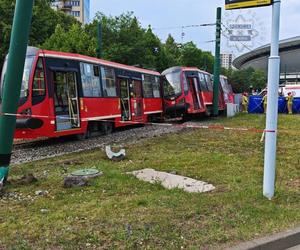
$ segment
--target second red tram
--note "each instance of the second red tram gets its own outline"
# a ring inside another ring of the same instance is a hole
[[[76,135],[84,137],[88,137],[90,133],[97,131],[107,133],[111,132],[113,128],[133,124],[141,124],[153,119],[160,119],[163,113],[163,107],[161,95],[160,73],[153,71],[106,61],[99,59],[76,54],[43,50],[28,46],[23,77],[17,119],[15,138],[58,137],[68,135]],[[2,70],[1,85],[2,90],[6,69],[6,61]]]
[[[193,67],[173,67],[166,70],[162,73],[163,77],[164,102],[165,110],[165,114],[170,117],[176,117],[195,114],[204,113],[210,115],[212,111],[213,105],[213,84],[211,78],[213,77],[208,72],[202,71],[197,68]],[[219,111],[225,110],[225,104],[223,96],[223,91],[220,85],[219,92]]]

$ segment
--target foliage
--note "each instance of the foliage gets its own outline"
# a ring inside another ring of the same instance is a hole
[[[185,44],[184,43],[181,53],[180,61],[181,65],[190,66],[194,66],[207,71],[212,72],[213,68],[214,58],[210,52],[203,52],[200,48],[199,50],[193,42],[189,42]]]
[[[53,0],[36,0],[33,12],[32,24],[29,45],[52,50],[77,53],[92,56],[97,56],[98,44],[98,26],[100,21],[102,25],[102,58],[113,61],[130,65],[135,65],[146,68],[162,71],[167,68],[174,66],[194,66],[212,72],[214,59],[211,53],[202,51],[192,42],[181,44],[176,43],[173,37],[170,34],[164,44],[153,32],[151,27],[144,29],[132,12],[125,13],[115,17],[105,15],[101,13],[97,13],[95,18],[92,23],[82,26],[74,18],[64,14],[63,12],[51,9],[50,4]],[[0,0],[0,15],[2,18],[0,22],[0,30],[2,37],[0,52],[1,61],[8,51],[15,1],[7,0]]]
[[[33,11],[32,23],[29,44],[32,46],[39,46],[54,33],[57,24],[60,24],[64,29],[68,29],[71,25],[77,23],[76,19],[70,16],[65,15],[63,12],[53,10],[50,6],[50,0],[36,0]],[[2,65],[4,58],[8,51],[13,18],[14,15],[15,1],[9,0],[0,0],[0,14],[1,18],[0,23],[1,44],[0,51],[0,65]]]
[[[101,13],[97,13],[93,22],[81,28],[77,27],[77,32],[81,33],[77,37],[73,30],[68,32],[60,27],[58,27],[54,35],[49,38],[43,45],[44,48],[56,50],[74,52],[94,56],[97,51],[98,47],[97,41],[99,22],[101,22],[102,32],[102,58],[112,61],[130,65],[135,65],[146,68],[154,69],[161,71],[169,67],[181,65],[194,66],[212,71],[213,63],[213,57],[210,52],[204,52],[197,48],[195,44],[191,42],[180,46],[175,41],[173,37],[169,35],[165,43],[162,43],[158,37],[153,32],[150,26],[146,29],[142,28],[139,22],[132,12],[128,12],[115,17],[105,15]],[[75,46],[76,42],[82,45],[86,43],[86,46]],[[69,45],[71,42],[72,46]]]
[[[244,91],[250,92],[251,88],[257,90],[261,90],[266,87],[267,77],[264,71],[258,70],[256,70],[250,67],[250,68],[239,70],[235,70],[231,69],[227,70],[223,68],[222,70],[222,74],[226,75],[228,78],[230,84],[232,85],[234,92],[240,93]]]
[[[69,30],[69,31],[64,30],[62,26],[58,24],[53,35],[43,44],[42,48],[47,49],[66,52],[79,53],[92,56],[96,56],[96,47],[95,49],[96,38],[90,37],[88,35],[82,27],[78,24],[73,24]]]

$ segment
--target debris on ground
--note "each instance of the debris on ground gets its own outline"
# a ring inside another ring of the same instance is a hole
[[[109,159],[115,161],[120,161],[124,160],[126,155],[125,153],[125,149],[122,149],[118,152],[113,152],[111,148],[111,146],[106,146],[105,151],[106,149],[106,154]]]
[[[182,189],[187,192],[192,193],[199,193],[208,192],[213,190],[216,188],[211,184],[209,184],[205,182],[197,180],[187,177],[173,174],[165,172],[157,171],[153,169],[143,169],[136,171],[130,172],[127,174],[132,174],[141,180],[152,183],[159,183],[164,187],[168,189],[172,189],[177,188]]]
[[[40,209],[41,213],[48,213],[50,211],[47,209],[41,209],[41,211]]]
[[[37,182],[38,180],[33,174],[29,173],[30,174],[25,174],[25,175],[18,179],[14,179],[10,180],[11,185],[12,184],[23,185],[27,185]]]
[[[68,176],[64,178],[64,186],[65,188],[80,187],[86,186],[89,184],[89,180],[90,180],[103,175],[103,172],[100,171],[96,169],[83,169],[75,171]]]
[[[50,193],[46,190],[39,190],[35,192],[35,195],[40,196],[45,196],[49,194]]]

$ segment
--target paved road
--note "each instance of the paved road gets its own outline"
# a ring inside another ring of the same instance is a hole
[[[287,250],[300,250],[300,245],[290,248],[286,249]]]

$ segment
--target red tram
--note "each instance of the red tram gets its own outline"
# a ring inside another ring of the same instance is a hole
[[[144,123],[150,120],[161,119],[163,112],[163,105],[161,95],[160,73],[153,71],[106,61],[99,59],[81,55],[43,50],[28,46],[23,77],[17,119],[15,138],[58,137],[68,135],[78,135],[78,137],[88,137],[92,132],[99,131],[106,133],[112,132],[113,128],[134,124]],[[1,91],[6,70],[6,61],[2,70],[1,84]]]
[[[164,102],[165,110],[165,114],[170,117],[176,117],[202,113],[211,114],[213,105],[213,84],[211,78],[213,77],[208,72],[202,71],[197,68],[193,67],[173,67],[166,70],[162,73],[163,77]],[[223,91],[220,84],[219,92],[219,110],[221,111],[225,110],[225,104],[223,96]]]
[[[234,103],[234,93],[232,89],[232,87],[228,82],[228,80],[226,76],[222,75],[220,75],[220,81],[222,88],[224,96],[224,99],[225,103]]]

